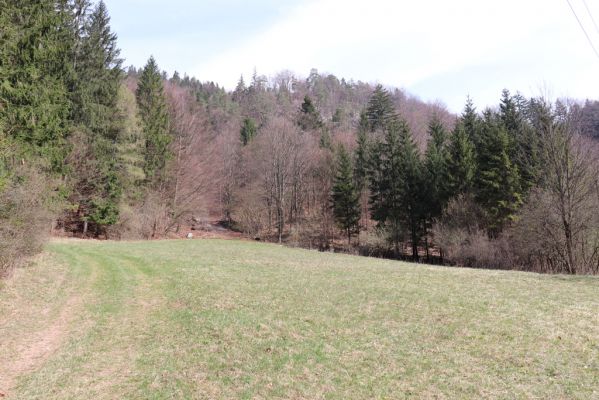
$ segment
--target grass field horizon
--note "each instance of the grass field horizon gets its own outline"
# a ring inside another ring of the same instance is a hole
[[[19,269],[0,285],[0,392],[10,399],[141,398],[145,399],[288,398],[300,399],[395,398],[546,398],[599,399],[599,278],[427,266],[394,261],[287,248],[272,244],[217,239],[134,242],[111,242],[56,240],[27,268]]]

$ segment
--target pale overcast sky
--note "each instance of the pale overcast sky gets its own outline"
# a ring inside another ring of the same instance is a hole
[[[291,70],[299,76],[307,76],[311,68],[349,79],[380,83],[405,89],[410,93],[428,101],[440,100],[452,111],[460,111],[467,95],[471,96],[479,108],[497,103],[502,87],[528,95],[535,95],[548,90],[552,97],[599,98],[599,57],[595,55],[565,0],[455,0],[451,1],[417,0],[291,0],[287,1],[267,0],[246,1],[240,0],[106,0],[112,19],[112,26],[119,36],[119,44],[127,65],[142,66],[150,55],[154,55],[162,69],[184,73],[232,88],[242,73],[248,81],[255,67],[260,74],[272,75],[282,70]],[[599,30],[589,15],[599,22],[599,0],[569,0],[599,52]]]

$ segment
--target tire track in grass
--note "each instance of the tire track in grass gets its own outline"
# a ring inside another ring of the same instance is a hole
[[[21,332],[14,345],[17,349],[15,358],[5,363],[0,369],[0,397],[7,397],[15,388],[19,377],[32,373],[41,367],[59,348],[68,334],[71,323],[83,307],[84,299],[81,288],[90,288],[97,275],[97,270],[92,270],[83,285],[74,285],[74,282],[66,282],[62,284],[71,286],[66,299],[59,305],[55,306],[58,310],[50,314],[55,316],[43,324],[44,328],[36,330]],[[83,289],[83,293],[88,291]]]
[[[76,254],[78,264],[85,264],[97,271],[97,277],[90,288],[92,292],[85,304],[85,311],[79,319],[76,335],[72,335],[56,355],[44,368],[23,379],[20,388],[20,395],[24,398],[91,398],[98,399],[133,398],[140,378],[136,365],[136,360],[143,351],[143,340],[148,334],[148,320],[151,308],[159,306],[160,301],[156,296],[153,277],[145,272],[144,263],[148,260],[129,256],[125,249],[116,244],[106,243],[101,246],[93,244],[72,244],[67,251]]]

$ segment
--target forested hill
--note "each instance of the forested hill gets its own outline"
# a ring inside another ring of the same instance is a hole
[[[599,272],[599,192],[597,178],[597,144],[589,137],[599,137],[599,101],[530,99],[507,91],[498,94],[498,107],[479,111],[467,96],[462,114],[453,116],[440,104],[427,104],[401,90],[347,80],[313,70],[304,78],[285,71],[273,76],[240,77],[237,87],[230,92],[205,78],[165,74],[152,56],[143,68],[125,67],[105,4],[83,0],[2,1],[0,11],[0,271],[39,249],[47,232],[96,238],[157,238],[183,234],[214,219],[250,237],[321,249],[335,248],[363,253],[478,266],[572,273]]]

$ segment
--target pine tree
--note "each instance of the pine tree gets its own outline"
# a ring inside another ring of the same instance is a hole
[[[148,61],[141,74],[136,94],[140,118],[145,141],[145,160],[144,171],[149,184],[156,184],[161,182],[164,178],[166,163],[170,156],[169,150],[169,146],[171,139],[169,132],[169,116],[164,91],[161,73],[155,60],[152,56]]]
[[[386,129],[392,123],[397,120],[397,114],[389,93],[382,85],[377,85],[369,100],[365,113],[370,132],[373,132]]]
[[[346,233],[348,240],[348,244],[351,244],[351,235],[359,232],[359,222],[361,214],[359,193],[355,186],[351,159],[344,146],[340,146],[338,157],[336,173],[332,190],[332,197],[333,213],[335,220],[340,228]]]
[[[486,212],[488,219],[488,234],[493,237],[500,233],[506,223],[512,220],[522,201],[518,186],[518,169],[511,161],[509,155],[509,138],[505,129],[495,116],[488,113],[483,124],[481,147],[479,157],[476,184],[476,199]]]
[[[255,123],[253,119],[248,117],[249,118],[244,118],[242,126],[240,133],[240,137],[243,147],[249,144],[251,140],[256,136],[257,130]]]
[[[472,190],[476,169],[476,160],[474,151],[474,147],[467,134],[461,122],[458,122],[455,127],[450,139],[448,151],[449,157],[447,166],[448,176],[448,183],[449,193],[448,197],[453,197],[457,195],[467,193]]]
[[[305,96],[303,102],[301,106],[300,111],[297,122],[301,129],[305,131],[312,130],[320,129],[324,127],[321,115],[320,114],[313,103],[312,99],[308,96]]]
[[[181,77],[178,71],[175,70],[170,80],[172,82],[177,85],[180,85],[182,81]]]
[[[248,89],[246,85],[244,80],[243,75],[241,75],[236,87],[234,91],[232,96],[234,101],[242,101],[247,93],[248,93]]]

